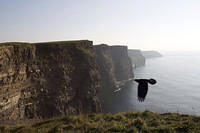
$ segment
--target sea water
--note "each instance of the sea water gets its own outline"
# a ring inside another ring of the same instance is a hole
[[[137,83],[133,81],[125,86],[118,92],[114,93],[110,97],[105,108],[106,112],[111,112],[134,111],[140,111],[149,110],[155,112],[162,113],[171,112],[188,114],[199,115],[200,117],[200,54],[184,54],[179,53],[175,54],[167,54],[160,58],[154,58],[146,60],[146,65],[143,67],[137,68],[133,70],[135,78],[153,78],[157,80],[157,85],[149,85],[148,93],[144,102],[139,102],[137,99]]]

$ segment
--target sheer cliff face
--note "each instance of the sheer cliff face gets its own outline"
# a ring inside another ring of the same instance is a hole
[[[101,88],[107,88],[107,90],[112,90],[117,88],[115,87],[119,87],[120,83],[121,83],[130,79],[133,78],[132,67],[131,62],[128,56],[127,51],[127,47],[125,46],[110,46],[103,44],[101,45],[96,45],[95,48],[96,59],[99,69],[101,77],[101,86],[104,86]]]
[[[145,64],[145,58],[142,54],[141,50],[137,50],[129,49],[128,52],[128,54],[132,62],[133,67],[138,67],[146,65]]]
[[[101,83],[101,87],[106,88],[104,87],[114,88],[116,87],[117,81],[116,76],[115,78],[114,68],[114,64],[112,58],[112,56],[111,47],[110,47],[106,45],[96,45],[98,46],[94,46],[96,57],[96,62],[97,62],[100,73],[101,77],[100,75],[101,79],[100,81]],[[100,92],[101,94],[102,90],[102,88]]]
[[[96,57],[96,61],[98,65],[99,70],[101,77],[101,81],[100,79],[101,84],[101,88],[98,93],[99,98],[101,102],[102,108],[102,109],[104,112],[108,112],[112,111],[110,107],[110,102],[109,102],[113,95],[113,91],[117,89],[121,85],[122,85],[128,81],[133,78],[132,67],[132,65],[127,53],[127,47],[125,46],[110,46],[103,44],[102,45],[98,45],[94,46]]]
[[[157,51],[142,51],[143,56],[146,58],[151,58],[162,57],[162,55]]]
[[[114,70],[115,76],[118,82],[119,81],[128,80],[132,78],[133,78],[132,66],[130,58],[128,56],[127,46],[111,46],[112,59],[114,64]]]
[[[71,42],[58,42],[30,44],[12,43],[0,44],[0,119],[13,119],[36,118],[46,118],[56,116],[66,115],[83,113],[100,112],[100,105],[96,93],[99,87],[99,75],[95,59],[95,55],[93,49],[92,41],[73,41]]]

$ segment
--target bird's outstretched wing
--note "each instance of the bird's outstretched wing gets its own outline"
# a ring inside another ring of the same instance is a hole
[[[138,99],[141,103],[142,102],[144,101],[148,91],[148,82],[140,82],[138,86]]]

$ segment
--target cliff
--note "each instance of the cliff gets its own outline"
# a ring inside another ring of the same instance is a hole
[[[133,78],[132,64],[130,59],[128,55],[128,53],[127,46],[111,46],[112,60],[114,64],[114,73],[117,80],[117,81],[122,83],[122,81],[126,81]]]
[[[101,77],[101,85],[105,87],[112,87],[110,88],[115,89],[118,88],[121,84],[122,86],[124,82],[129,80],[133,78],[132,66],[129,56],[128,58],[127,47],[125,46],[110,46],[103,44],[102,45],[98,45],[94,46],[94,48],[96,56],[96,62],[97,62]]]
[[[162,57],[162,56],[159,52],[155,51],[142,51],[143,56],[146,58],[151,58]]]
[[[128,55],[130,58],[132,62],[133,67],[140,67],[145,65],[145,58],[142,54],[141,50],[132,49],[128,49]]]
[[[99,86],[99,75],[95,59],[92,42],[90,41],[84,40],[82,41],[54,42],[46,43],[36,43],[32,44],[28,43],[4,43],[0,44],[0,119],[15,119],[38,118],[48,118],[54,116],[70,115],[75,114],[97,112],[101,110],[99,101],[97,95],[96,96]]]
[[[125,46],[110,46],[103,44],[102,45],[98,45],[94,46],[94,48],[96,56],[96,61],[98,65],[99,71],[101,76],[100,85],[101,83],[101,88],[98,94],[100,99],[103,111],[109,111],[105,108],[109,106],[108,103],[108,102],[114,90],[118,89],[121,85],[123,85],[128,81],[129,81],[133,78],[132,65],[127,52],[127,47]]]

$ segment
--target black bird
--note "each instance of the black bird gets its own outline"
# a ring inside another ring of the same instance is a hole
[[[156,80],[154,79],[135,79],[136,82],[139,83],[138,88],[138,99],[141,103],[142,102],[144,101],[148,91],[148,83],[150,83],[152,85],[156,84]]]

